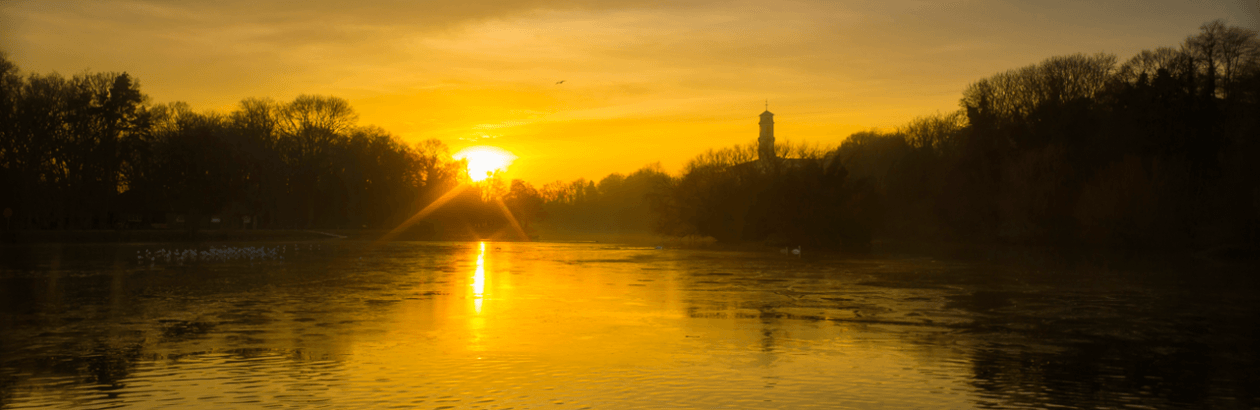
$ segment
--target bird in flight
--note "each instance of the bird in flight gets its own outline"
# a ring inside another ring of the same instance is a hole
[[[559,85],[565,82],[565,80],[562,80],[557,82],[554,84]]]

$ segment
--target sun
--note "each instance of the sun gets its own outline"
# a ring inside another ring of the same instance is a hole
[[[482,181],[496,171],[505,171],[508,167],[517,157],[510,152],[497,147],[487,146],[472,146],[464,149],[453,155],[455,160],[468,159],[467,170],[470,178],[474,181]]]

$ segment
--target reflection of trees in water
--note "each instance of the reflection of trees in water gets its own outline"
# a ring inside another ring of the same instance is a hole
[[[712,261],[681,276],[693,294],[683,298],[689,317],[697,319],[740,319],[746,331],[759,338],[751,357],[768,364],[783,347],[786,331],[811,321],[873,326],[868,331],[885,332],[908,345],[927,373],[956,361],[978,396],[977,407],[1040,407],[1059,405],[1073,408],[1120,407],[1129,404],[1159,408],[1254,407],[1257,359],[1252,346],[1260,338],[1253,320],[1256,310],[1255,280],[1227,268],[1216,269],[1151,262],[1147,267],[1120,271],[1089,266],[1083,262],[1052,264],[1033,262],[1012,266],[878,261],[883,267],[852,265],[853,274],[824,274],[818,266],[742,266],[734,255],[727,261]],[[852,310],[861,310],[861,316],[841,316]]]
[[[17,379],[11,375],[0,373],[0,408],[11,406],[13,402],[14,391],[16,390]]]
[[[1205,293],[1182,292],[1175,283],[1139,281],[1124,282],[1124,288],[1108,289],[1122,273],[1110,272],[1111,278],[1093,280],[1071,277],[1062,279],[1083,281],[1079,288],[1065,287],[1027,292],[979,289],[953,296],[946,308],[968,311],[974,321],[968,328],[968,337],[979,341],[983,346],[970,351],[974,385],[983,399],[977,404],[988,407],[1060,405],[1070,407],[1094,407],[1140,405],[1156,408],[1200,408],[1205,406],[1252,407],[1256,357],[1244,346],[1254,342],[1255,332],[1244,325],[1255,314],[1232,308],[1221,309],[1231,302],[1206,300]],[[1026,280],[1054,280],[1049,273],[1038,279],[1026,273],[1003,272],[1007,275],[1024,275]]]
[[[162,340],[167,341],[182,341],[205,336],[209,332],[215,328],[216,323],[204,321],[170,320],[159,320],[161,330]]]
[[[0,291],[0,359],[0,407],[28,394],[48,390],[64,396],[57,402],[97,399],[93,392],[115,393],[129,391],[139,368],[149,368],[145,363],[176,366],[225,366],[216,355],[227,353],[228,359],[273,356],[287,360],[278,366],[295,369],[297,375],[304,363],[338,356],[373,316],[395,309],[390,301],[403,298],[398,293],[412,277],[387,272],[375,263],[393,263],[388,258],[369,264],[335,256],[340,250],[327,250],[305,262],[265,265],[223,264],[164,269],[133,268],[119,270],[112,261],[126,263],[135,250],[127,247],[76,245],[57,255],[39,252],[28,261],[36,270],[0,272]],[[53,255],[66,261],[62,272],[40,272]],[[54,379],[74,380],[71,384],[43,385]],[[365,259],[377,260],[368,252]]]
[[[778,316],[777,306],[768,304],[762,305],[759,309],[760,313],[759,321],[761,326],[760,331],[761,335],[760,342],[760,347],[756,362],[757,366],[768,366],[774,363],[778,359],[779,347],[779,341],[775,333],[781,331],[781,324]]]
[[[80,362],[77,366],[78,373],[86,376],[85,382],[106,386],[103,390],[108,392],[121,389],[126,386],[122,381],[130,375],[141,355],[142,345],[137,343],[120,346],[111,346],[101,342],[97,342],[95,347],[88,355],[76,358],[71,358],[71,363]],[[112,396],[116,393],[108,393]]]
[[[1163,341],[1128,341],[1106,338],[1094,339],[1062,345],[1048,352],[1017,345],[994,349],[979,349],[973,352],[974,386],[981,390],[981,395],[1005,405],[1038,405],[1053,404],[1070,407],[1086,407],[1131,404],[1141,404],[1158,408],[1183,407],[1197,407],[1212,401],[1249,401],[1247,390],[1228,386],[1214,389],[1213,385],[1220,380],[1240,380],[1238,369],[1216,359],[1212,347],[1199,343],[1167,344]]]
[[[84,344],[71,341],[62,344],[57,351],[34,357],[29,357],[6,360],[2,365],[10,370],[17,370],[17,373],[0,372],[0,407],[8,405],[28,387],[23,386],[28,380],[36,378],[71,378],[78,384],[95,386],[91,391],[102,395],[106,398],[116,398],[127,385],[124,381],[132,374],[143,355],[143,346],[139,341],[131,340],[109,342],[104,339],[96,338],[85,343],[90,347],[84,348]],[[83,398],[92,399],[96,397]]]

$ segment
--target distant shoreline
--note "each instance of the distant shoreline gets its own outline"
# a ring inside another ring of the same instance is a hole
[[[129,243],[186,243],[209,242],[250,241],[323,241],[338,240],[361,241],[375,241],[386,235],[390,231],[385,229],[207,229],[191,233],[185,230],[144,229],[130,230],[22,230],[0,231],[0,244],[16,245],[23,244],[56,244]],[[468,235],[438,235],[422,233],[404,232],[394,237],[390,241],[477,241],[481,239]],[[511,241],[504,239],[493,239],[493,241]]]
[[[286,240],[323,240],[336,238],[317,230],[275,229],[277,230],[203,230],[193,233],[182,230],[17,230],[0,232],[0,243],[9,244],[67,243],[138,243],[161,242],[205,242],[246,240],[251,241]],[[336,235],[348,236],[341,233]]]
[[[805,248],[806,254],[855,257],[928,257],[945,260],[965,260],[979,262],[1031,262],[1044,265],[1055,265],[1065,262],[1101,261],[1118,262],[1123,264],[1197,260],[1211,264],[1237,264],[1252,265],[1260,263],[1260,246],[1244,244],[1220,246],[1205,250],[1157,250],[1035,246],[1025,245],[933,242],[876,241],[870,250],[862,252]],[[181,230],[24,230],[0,231],[0,245],[139,243],[166,243],[298,241],[374,241],[384,236],[389,230],[377,229],[270,229],[248,230],[233,229],[229,230],[201,230],[194,234]],[[544,236],[539,242],[564,243],[598,243],[637,246],[659,246],[676,249],[702,249],[722,251],[771,251],[779,248],[762,243],[714,243],[711,238],[670,238],[648,235],[581,235],[568,233]],[[474,237],[446,237],[407,235],[396,236],[392,241],[479,241]]]

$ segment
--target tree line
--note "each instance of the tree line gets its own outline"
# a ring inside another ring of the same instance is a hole
[[[507,222],[498,205],[502,198],[492,198],[486,193],[504,184],[497,179],[486,184],[470,185],[463,162],[453,160],[445,145],[434,139],[408,145],[379,127],[357,124],[357,116],[347,101],[335,97],[303,95],[287,102],[253,98],[245,99],[231,113],[195,112],[185,103],[152,104],[140,90],[138,82],[126,73],[83,73],[72,77],[20,73],[16,65],[0,54],[0,208],[9,209],[8,229],[207,228],[217,226],[248,228],[392,228],[458,185],[469,185],[451,200],[457,205],[430,216],[428,221],[415,227],[422,237],[440,237],[444,228],[457,236],[488,235],[502,231]],[[523,205],[517,182],[507,200],[515,206]]]
[[[644,209],[652,209],[653,231],[670,236],[705,235],[724,242],[753,241],[784,245],[805,244],[854,250],[866,249],[874,239],[1128,248],[1199,248],[1221,244],[1254,243],[1260,238],[1260,43],[1255,32],[1218,21],[1208,22],[1179,46],[1145,50],[1122,63],[1112,54],[1059,56],[976,81],[964,90],[958,111],[921,117],[891,131],[864,131],[848,136],[837,149],[781,145],[774,161],[757,160],[756,143],[709,151],[690,161],[679,176],[654,179],[651,189],[639,189]],[[586,220],[611,221],[627,202],[598,206],[604,181],[548,184],[547,207],[557,210],[585,206]]]
[[[598,238],[634,240],[653,234],[653,221],[657,219],[651,200],[662,187],[673,179],[658,163],[645,167],[628,175],[613,173],[597,181],[578,179],[570,182],[558,181],[542,185],[538,192],[537,202],[542,228],[539,232],[543,237],[562,239],[583,239]]]
[[[0,57],[0,206],[14,210],[13,227],[23,229],[88,229],[127,226],[138,212],[204,221],[207,214],[250,216],[250,226],[268,228],[393,228],[440,199],[445,204],[411,229],[417,238],[532,236],[543,226],[550,233],[651,233],[670,236],[708,236],[724,242],[796,244],[856,250],[868,248],[875,239],[1156,248],[1195,248],[1227,243],[1255,243],[1260,235],[1260,44],[1255,32],[1213,20],[1178,46],[1145,50],[1123,62],[1111,54],[1059,56],[973,82],[963,91],[958,111],[921,117],[893,130],[852,133],[838,148],[779,143],[773,160],[759,160],[755,143],[702,152],[674,176],[653,165],[627,175],[534,186],[497,175],[474,185],[439,140],[407,144],[378,127],[358,125],[352,107],[340,98],[303,95],[289,102],[247,98],[231,113],[196,113],[183,103],[151,104],[128,74],[22,75],[10,61]]]
[[[884,231],[891,237],[1050,245],[1079,244],[1127,248],[1200,247],[1228,243],[1255,243],[1260,223],[1260,87],[1260,44],[1254,31],[1228,26],[1218,20],[1205,24],[1178,47],[1146,50],[1121,63],[1111,54],[1061,56],[979,80],[965,89],[957,112],[919,118],[893,132],[861,133],[843,144],[837,153],[855,176],[871,179],[884,196],[889,219]]]
[[[614,173],[598,181],[579,180],[544,184],[535,202],[549,233],[644,234],[712,237],[721,242],[755,242],[864,250],[876,239],[1130,248],[1196,248],[1229,243],[1256,243],[1260,233],[1260,87],[1260,43],[1255,32],[1213,20],[1178,46],[1145,50],[1123,62],[1111,54],[1059,56],[973,82],[964,90],[958,111],[920,117],[893,130],[856,132],[835,148],[780,143],[774,160],[758,160],[756,143],[708,151],[689,161],[679,175],[669,175],[653,164],[627,176]]]

